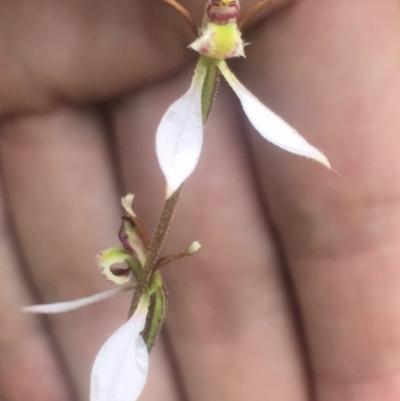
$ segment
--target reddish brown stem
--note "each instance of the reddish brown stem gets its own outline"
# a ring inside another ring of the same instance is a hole
[[[271,11],[276,8],[274,6],[278,5],[281,3],[282,5],[287,3],[287,1],[277,0],[261,0],[249,9],[245,11],[242,15],[239,16],[237,24],[239,29],[242,30],[249,22],[254,16],[262,11],[266,11],[270,10]]]
[[[192,31],[197,38],[198,35],[198,28],[196,23],[189,11],[184,7],[180,4],[174,0],[161,0],[163,1],[171,6],[181,14],[188,24]]]
[[[133,297],[133,298],[128,316],[130,318],[135,311],[142,295],[147,287],[153,271],[156,264],[163,244],[173,216],[183,186],[177,189],[171,197],[166,200],[158,225],[152,239],[150,247],[142,273],[138,279],[136,290]]]
[[[159,259],[156,264],[154,268],[154,271],[158,270],[165,265],[172,262],[185,257],[193,255],[193,253],[190,253],[186,250],[175,254],[166,256]]]

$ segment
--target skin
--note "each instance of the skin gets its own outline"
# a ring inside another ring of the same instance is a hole
[[[205,145],[198,168],[186,185],[166,246],[166,252],[183,249],[194,239],[204,246],[198,254],[163,270],[169,290],[169,310],[165,329],[151,357],[150,379],[140,401],[226,400],[277,401],[391,401],[400,399],[400,111],[400,7],[397,0],[298,0],[245,33],[247,59],[229,63],[244,84],[327,155],[339,175],[307,160],[285,153],[262,140],[248,125],[231,90],[223,84],[206,130]],[[20,306],[36,302],[55,302],[85,296],[110,287],[97,271],[94,254],[116,244],[120,216],[119,197],[127,191],[135,193],[134,209],[153,230],[163,202],[164,184],[154,153],[155,128],[167,106],[187,89],[196,56],[185,47],[194,39],[179,15],[158,1],[95,0],[25,1],[3,0],[0,10],[0,112],[2,119],[0,142],[1,181],[0,302],[0,401],[87,401],[91,364],[102,343],[125,320],[131,294],[49,319],[19,314]],[[188,1],[184,3],[200,21],[204,4]]]

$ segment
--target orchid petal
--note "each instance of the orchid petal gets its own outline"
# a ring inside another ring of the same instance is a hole
[[[171,196],[194,170],[198,162],[201,150],[203,138],[203,131],[201,93],[207,69],[202,63],[198,63],[190,88],[185,94],[171,105],[163,117],[158,127],[156,138],[156,151],[159,163],[167,182],[167,199]]]
[[[113,334],[103,345],[96,358],[93,366],[91,378],[91,401],[135,401],[139,396],[143,389],[147,378],[148,366],[148,352],[147,347],[141,333],[145,325],[149,301],[145,298],[139,305],[132,317]]]
[[[123,248],[109,248],[99,254],[97,258],[98,265],[99,265],[103,274],[107,279],[115,284],[124,284],[129,282],[132,275],[132,271],[130,266],[134,264],[133,258],[131,254]],[[132,262],[122,271],[127,274],[117,274],[112,270],[112,266],[120,263],[124,263]]]
[[[118,294],[134,288],[134,286],[129,284],[122,286],[96,294],[92,296],[71,301],[49,304],[45,304],[29,306],[23,308],[22,311],[29,313],[54,314],[70,311],[104,300],[114,296]]]
[[[313,159],[330,168],[330,164],[327,158],[317,149],[311,145],[296,131],[288,124],[264,105],[242,85],[230,70],[225,62],[218,62],[218,66],[221,72],[238,97],[242,105],[243,109],[249,120],[256,130],[266,139],[279,147],[292,153],[304,156]]]

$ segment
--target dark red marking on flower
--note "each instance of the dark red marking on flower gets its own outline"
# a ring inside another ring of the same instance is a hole
[[[211,22],[221,25],[226,25],[230,20],[238,18],[239,13],[239,7],[238,2],[232,1],[226,5],[222,5],[220,0],[212,0],[207,7],[206,12],[208,17]]]
[[[134,256],[136,256],[136,253],[129,243],[129,238],[127,233],[126,232],[125,224],[131,225],[134,229],[135,225],[135,224],[131,218],[127,217],[123,216],[125,217],[122,217],[122,224],[118,234],[119,239],[125,250],[132,254]]]

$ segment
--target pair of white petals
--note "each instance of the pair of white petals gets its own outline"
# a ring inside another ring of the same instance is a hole
[[[92,370],[90,392],[90,401],[135,401],[143,390],[147,378],[149,359],[147,347],[141,333],[145,326],[149,302],[148,297],[143,297],[132,317],[107,339],[97,355]],[[117,294],[134,288],[133,284],[126,284],[116,288],[85,298],[79,299],[75,301],[25,307],[23,311],[33,313],[60,313],[76,309],[111,297]]]
[[[185,94],[171,105],[163,117],[158,128],[156,138],[156,151],[161,168],[167,182],[167,198],[173,194],[194,170],[199,160],[203,139],[203,129],[201,95],[204,82],[207,72],[207,66],[199,62],[196,69],[190,88]],[[249,120],[256,130],[266,139],[284,150],[316,160],[329,168],[330,166],[328,159],[317,149],[311,145],[296,131],[282,119],[264,105],[240,83],[228,67],[225,61],[218,61],[217,66],[238,97]]]

